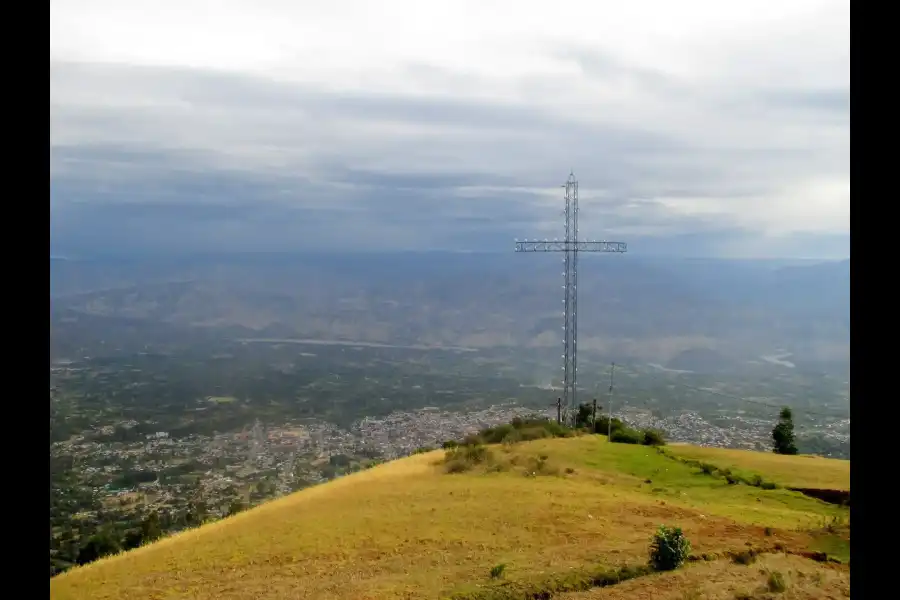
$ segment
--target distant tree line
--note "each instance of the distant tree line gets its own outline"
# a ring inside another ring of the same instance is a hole
[[[190,502],[185,509],[171,513],[159,513],[155,511],[143,516],[122,517],[121,513],[97,511],[97,519],[80,520],[73,528],[71,520],[56,526],[60,530],[51,543],[50,576],[60,573],[75,565],[83,565],[107,556],[139,547],[176,531],[198,526],[209,521],[213,516],[203,501]],[[248,509],[248,504],[239,499],[234,499],[226,511],[226,517]],[[53,507],[51,507],[51,527],[60,520],[53,520]]]

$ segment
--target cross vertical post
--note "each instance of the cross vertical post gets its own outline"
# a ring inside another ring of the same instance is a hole
[[[561,241],[555,240],[515,241],[515,252],[563,252],[564,273],[563,324],[564,334],[562,407],[563,411],[563,421],[569,425],[573,419],[577,410],[576,392],[577,388],[577,272],[578,252],[627,253],[627,244],[623,242],[593,241],[578,241],[578,182],[571,171],[565,185],[565,238]]]

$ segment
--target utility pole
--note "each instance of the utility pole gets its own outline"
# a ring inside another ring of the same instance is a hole
[[[557,408],[557,423],[560,424],[561,422],[562,397],[559,397],[556,404]]]
[[[608,394],[609,411],[608,428],[608,438],[611,442],[611,427],[613,415],[612,410],[612,400],[614,385],[614,375],[615,365],[614,361],[611,365],[610,378],[610,382]]]
[[[597,405],[597,401],[596,396],[593,400],[592,423],[592,433],[596,433],[596,421]]]
[[[578,183],[571,171],[565,186],[565,240],[515,241],[515,252],[563,252],[564,273],[564,328],[563,379],[563,403],[565,411],[565,419],[568,425],[574,418],[577,409],[576,390],[577,368],[577,259],[580,252],[627,253],[627,244],[623,242],[595,241],[578,241]]]

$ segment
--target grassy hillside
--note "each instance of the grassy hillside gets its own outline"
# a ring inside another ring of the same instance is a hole
[[[751,567],[736,564],[730,561],[706,562],[690,566],[680,571],[652,575],[624,582],[609,588],[562,594],[556,597],[560,600],[593,600],[601,598],[605,600],[726,600],[777,598],[784,600],[807,599],[812,600],[844,598],[850,598],[850,579],[848,569],[835,566],[824,566],[796,556],[778,554],[761,556]],[[780,573],[786,586],[784,592],[774,592],[770,588],[774,573]]]
[[[600,570],[646,564],[649,539],[660,524],[681,526],[691,541],[695,558],[706,558],[672,574],[642,576],[618,585],[632,597],[658,597],[640,590],[671,589],[666,577],[710,585],[722,579],[748,586],[760,577],[760,568],[734,564],[726,555],[754,548],[780,553],[760,557],[785,571],[794,592],[801,592],[799,569],[811,573],[802,583],[810,590],[841,589],[850,574],[845,567],[783,554],[825,550],[846,558],[849,545],[849,510],[787,490],[734,485],[648,447],[607,443],[601,435],[492,446],[461,473],[448,473],[443,451],[413,456],[297,493],[227,519],[65,573],[50,580],[51,599],[232,598],[437,598],[451,596],[478,598],[516,597],[515,589],[559,590]],[[810,477],[827,480],[839,461],[808,458]],[[503,564],[502,576],[491,578],[491,568]],[[776,465],[769,478],[782,477]],[[747,457],[755,469],[765,466]]]
[[[833,460],[810,455],[786,456],[769,453],[700,447],[687,445],[674,445],[669,449],[674,455],[709,463],[721,468],[727,468],[746,477],[758,474],[785,487],[800,488],[814,488],[850,491],[850,461]]]

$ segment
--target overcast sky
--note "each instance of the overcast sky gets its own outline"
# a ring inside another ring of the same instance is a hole
[[[513,239],[563,236],[561,186],[572,168],[581,185],[580,237],[628,241],[632,252],[709,256],[844,258],[849,256],[850,26],[849,0],[759,0],[752,2],[640,0],[549,1],[435,0],[402,1],[206,0],[50,0],[51,243],[58,253],[83,254],[110,248],[148,252],[412,248],[511,251]]]

